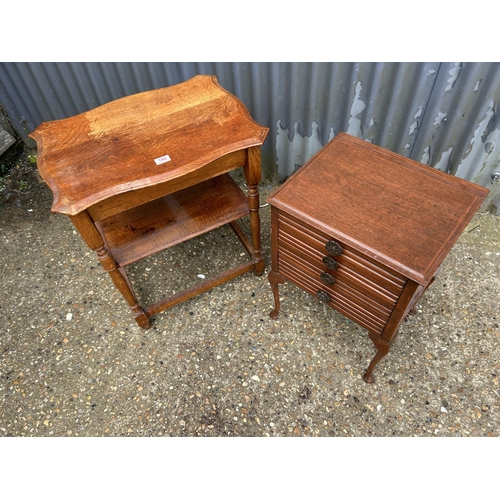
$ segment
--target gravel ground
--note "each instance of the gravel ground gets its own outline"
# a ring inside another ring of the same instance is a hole
[[[477,213],[445,261],[442,273],[418,304],[418,313],[405,323],[390,354],[376,367],[376,383],[368,386],[361,377],[375,351],[366,331],[289,283],[281,287],[282,305],[278,320],[270,320],[273,301],[267,277],[270,260],[270,211],[263,201],[275,186],[263,184],[261,191],[262,240],[267,269],[262,277],[247,274],[156,316],[148,332],[137,327],[124,300],[112,285],[111,280],[65,216],[50,213],[51,193],[37,178],[35,166],[21,160],[4,179],[0,193],[0,252],[1,286],[0,436],[276,436],[369,437],[405,436],[498,437],[500,421],[500,312],[499,308],[500,226],[498,216]],[[230,230],[222,228],[130,267],[141,300],[147,301],[211,275],[238,259],[243,250]]]

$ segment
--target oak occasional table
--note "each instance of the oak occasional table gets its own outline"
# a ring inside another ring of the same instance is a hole
[[[149,318],[161,311],[251,270],[261,276],[265,266],[261,255],[258,183],[261,177],[260,148],[269,130],[254,121],[241,101],[221,87],[214,76],[197,76],[181,84],[124,97],[73,117],[42,123],[31,135],[37,142],[39,172],[52,191],[54,198],[51,211],[68,215],[89,247],[96,252],[99,260],[130,307],[139,326],[147,329],[150,325]],[[230,224],[250,256],[249,260],[201,283],[144,308],[139,304],[126,271],[127,265],[225,224]],[[242,166],[248,190],[246,196],[228,173]],[[236,221],[247,214],[250,219],[251,243]]]
[[[417,301],[438,274],[443,260],[488,193],[487,189],[424,165],[341,132],[294,174],[268,198],[271,208],[272,234],[272,269],[268,276],[276,303],[270,317],[277,318],[280,308],[278,285],[290,281],[366,329],[376,348],[376,353],[363,376],[367,383],[374,382],[373,371],[378,362],[387,354],[396,337],[399,325],[414,308]]]

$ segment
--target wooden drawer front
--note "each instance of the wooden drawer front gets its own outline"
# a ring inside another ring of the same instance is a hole
[[[355,321],[372,333],[381,334],[406,283],[406,278],[340,242],[342,249],[341,255],[331,256],[325,246],[329,238],[315,229],[280,211],[278,229],[278,265],[280,273],[295,284],[317,297],[320,290],[328,293],[328,304]],[[335,270],[327,266],[323,259],[328,256],[339,266]],[[332,284],[325,283],[324,278],[335,278]]]
[[[347,296],[346,291],[338,284],[331,286],[326,285],[312,277],[301,268],[284,260],[280,262],[280,268],[279,272],[288,280],[312,295],[316,297],[319,290],[327,292],[330,298],[328,305],[335,309],[372,333],[377,335],[381,334],[385,326],[386,322],[377,316],[372,314],[359,305],[358,301],[352,300],[352,296]]]
[[[331,285],[322,282],[320,278],[321,271],[297,255],[282,249],[280,253],[279,264],[279,272],[288,279],[307,291],[316,297],[319,290],[327,292],[330,298],[328,304],[356,321],[369,330],[375,333],[381,333],[391,314],[393,308],[388,308],[363,294],[345,282],[338,279]]]
[[[323,262],[323,255],[314,249],[301,247],[287,236],[283,235],[279,241],[280,260],[288,255],[295,256],[308,263],[311,274],[319,279],[321,273],[327,273],[332,276],[336,280],[346,284],[364,296],[373,300],[388,310],[392,310],[397,300],[398,296],[384,289],[379,285],[348,267],[339,263],[338,269],[334,270],[328,268]]]
[[[377,268],[375,264],[342,244],[342,254],[333,258],[338,265],[338,269],[329,269],[323,260],[328,254],[325,248],[327,237],[317,236],[306,227],[301,233],[296,225],[292,225],[288,222],[280,219],[278,245],[281,261],[281,254],[295,255],[310,264],[313,276],[319,279],[320,274],[325,272],[331,275],[337,280],[351,287],[363,295],[379,304],[384,308],[392,312],[406,281],[403,277],[392,274],[384,268]]]
[[[358,251],[340,242],[343,252],[338,256],[332,257],[339,263],[339,269],[349,269],[367,283],[372,283],[377,288],[396,299],[400,294],[406,282],[407,278],[362,254]],[[324,246],[330,238],[291,216],[279,212],[279,240],[286,238],[288,242],[294,245],[296,249],[301,249],[314,256],[315,261],[319,260],[323,267],[322,258],[329,255]]]

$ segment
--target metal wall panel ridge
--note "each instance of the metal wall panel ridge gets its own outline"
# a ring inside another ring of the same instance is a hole
[[[262,150],[263,166],[268,176],[275,181],[291,174],[339,132],[343,131],[444,171],[487,187],[491,190],[487,203],[499,209],[500,205],[500,179],[494,180],[500,169],[500,126],[497,109],[500,98],[500,64],[468,62],[376,62],[329,63],[317,62],[210,62],[198,63],[167,62],[163,63],[133,62],[68,62],[52,63],[9,62],[0,64],[0,103],[16,132],[25,142],[29,133],[42,122],[71,116],[126,95],[179,83],[199,74],[215,74],[222,86],[239,97],[246,105],[254,119],[270,128],[270,133]]]

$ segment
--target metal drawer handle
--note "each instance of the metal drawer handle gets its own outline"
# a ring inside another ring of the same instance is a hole
[[[339,256],[342,252],[342,248],[340,244],[332,240],[328,240],[325,245],[325,247],[328,253],[334,256]]]
[[[317,293],[317,297],[321,302],[328,303],[330,300],[330,296],[325,291],[319,290]]]
[[[328,285],[332,285],[335,283],[335,279],[333,276],[326,272],[322,272],[320,275],[320,280],[324,283]]]
[[[339,265],[337,261],[331,257],[329,256],[324,256],[322,260],[324,264],[328,269],[335,270],[337,269]]]

